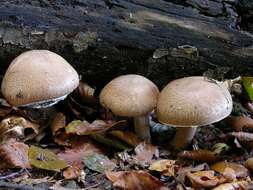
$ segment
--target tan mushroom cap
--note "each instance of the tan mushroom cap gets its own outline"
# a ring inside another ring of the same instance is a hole
[[[100,94],[100,102],[102,106],[110,110],[116,115],[122,116],[133,117],[145,115],[149,112],[153,110],[156,106],[159,91],[156,85],[148,79],[144,77],[139,75],[130,74],[128,75],[123,75],[118,77],[114,79],[105,86],[102,90]]]
[[[210,124],[221,120],[226,117],[231,113],[232,109],[232,98],[230,92],[225,88],[219,84],[211,81],[206,78],[202,77],[194,76],[196,77],[188,77],[180,79],[175,80],[169,83],[161,92],[158,99],[157,110],[157,115],[159,122],[180,127],[195,126],[201,126]]]
[[[55,53],[51,52],[47,50],[31,50],[23,53],[14,59],[7,70],[5,74],[2,82],[1,89],[2,93],[9,103],[15,106],[28,105],[38,102],[41,102],[54,99],[68,94],[74,90],[78,86],[79,82],[79,78],[77,73],[73,67],[63,58]]]

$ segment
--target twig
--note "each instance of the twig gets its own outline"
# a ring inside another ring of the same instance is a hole
[[[5,190],[9,189],[22,190],[46,190],[48,189],[37,187],[35,187],[28,185],[17,184],[12,182],[5,182],[0,180],[0,189],[7,189]]]
[[[0,180],[8,179],[16,176],[24,172],[24,169],[20,169],[22,170],[16,172],[12,172],[11,174],[0,176]]]

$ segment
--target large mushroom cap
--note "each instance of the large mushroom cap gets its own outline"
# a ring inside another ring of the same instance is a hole
[[[62,57],[54,53],[47,50],[34,50],[23,53],[13,60],[6,72],[3,79],[2,83],[1,88],[2,93],[9,103],[15,106],[30,105],[39,102],[50,101],[48,100],[56,99],[60,97],[65,96],[74,90],[78,86],[79,82],[79,78],[77,73],[73,67]]]
[[[203,77],[194,76],[196,77],[188,77],[180,79],[175,80],[169,83],[161,92],[158,99],[157,110],[157,115],[158,119],[161,123],[178,126],[178,127],[197,126],[207,125],[218,121],[226,117],[231,113],[232,109],[232,98],[228,90],[219,84],[211,81]]]
[[[118,77],[114,79],[106,85],[103,89],[100,94],[100,102],[102,106],[106,108],[111,110],[115,114],[121,116],[133,117],[145,115],[154,109],[156,105],[159,91],[156,85],[145,77],[138,75],[128,74],[130,75],[123,75]]]

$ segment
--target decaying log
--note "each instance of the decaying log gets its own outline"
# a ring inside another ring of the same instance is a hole
[[[20,53],[28,49],[49,49],[62,55],[77,69],[84,79],[99,86],[103,86],[110,79],[118,75],[126,73],[137,73],[147,76],[161,86],[165,84],[171,79],[191,75],[202,75],[203,71],[212,70],[218,73],[227,72],[226,76],[231,77],[241,74],[246,75],[252,74],[253,68],[253,51],[252,46],[253,38],[250,33],[238,30],[237,22],[239,18],[235,9],[237,5],[235,0],[158,0],[62,0],[58,1],[44,0],[2,0],[0,6],[0,58],[1,74],[3,74],[11,60]]]

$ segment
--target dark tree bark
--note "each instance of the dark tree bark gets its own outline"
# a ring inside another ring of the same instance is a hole
[[[156,82],[160,86],[166,84],[169,80],[180,77],[192,75],[201,75],[208,70],[213,74],[221,75],[226,72],[228,77],[233,77],[240,74],[247,75],[253,74],[253,58],[252,49],[253,37],[249,32],[238,31],[240,21],[236,9],[237,5],[235,0],[111,0],[61,0],[57,1],[43,0],[2,0],[0,6],[0,56],[1,74],[3,74],[11,60],[20,53],[29,49],[49,49],[58,53],[67,59],[82,75],[85,80],[101,87],[109,80],[118,75],[128,73],[136,73],[144,75]]]

